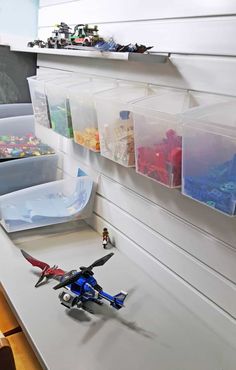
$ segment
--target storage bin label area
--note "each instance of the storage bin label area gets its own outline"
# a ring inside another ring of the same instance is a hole
[[[33,103],[36,122],[45,126],[68,138],[74,137],[75,143],[95,152],[99,152],[105,157],[125,167],[136,167],[136,172],[154,181],[170,188],[182,187],[182,194],[192,198],[228,215],[235,215],[236,181],[234,174],[236,167],[235,128],[233,123],[235,98],[214,94],[197,92],[152,85],[110,79],[86,75],[81,76],[76,73],[61,73],[57,72],[56,76],[33,77],[28,79]],[[226,113],[225,103],[228,108]]]

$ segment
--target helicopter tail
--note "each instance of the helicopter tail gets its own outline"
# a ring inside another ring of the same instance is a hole
[[[123,307],[124,305],[124,301],[126,298],[128,293],[121,291],[121,292],[117,294],[113,297],[114,299],[114,300],[111,304],[114,308],[119,309]]]

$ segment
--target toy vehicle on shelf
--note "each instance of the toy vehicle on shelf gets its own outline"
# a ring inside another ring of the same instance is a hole
[[[69,37],[69,39],[73,45],[92,46],[93,46],[98,42],[104,40],[99,36],[98,31],[98,27],[97,25],[93,26],[89,26],[88,24],[77,24],[74,28],[74,33],[72,33]]]
[[[40,39],[28,42],[27,47],[33,47],[44,48],[46,47],[46,43],[42,40],[38,40]]]
[[[66,23],[62,22],[61,23],[56,25],[55,27],[56,27],[52,33],[55,35],[50,37],[47,40],[46,47],[51,48],[63,48],[67,45],[68,45],[71,33],[70,31],[71,29]]]
[[[97,304],[101,305],[103,299],[109,302],[111,306],[118,310],[124,306],[124,300],[126,299],[127,293],[122,291],[115,295],[111,295],[104,291],[102,287],[97,282],[93,275],[94,275],[93,269],[99,266],[103,266],[115,253],[110,253],[92,263],[89,267],[80,266],[79,271],[73,270],[67,272],[61,269],[56,265],[51,267],[46,263],[38,260],[31,256],[23,250],[21,250],[24,258],[34,266],[39,267],[42,271],[38,281],[34,287],[37,287],[43,284],[43,280],[52,278],[60,282],[53,288],[56,290],[62,288],[67,289],[59,294],[59,299],[62,305],[63,305],[67,308],[78,307],[86,310],[85,302],[91,301]]]

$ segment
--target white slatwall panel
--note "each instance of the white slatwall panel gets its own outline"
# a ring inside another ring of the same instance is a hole
[[[67,57],[65,56],[57,57],[50,55],[38,55],[38,65],[41,67],[47,67],[79,72],[80,73],[96,74],[100,76],[114,77],[122,79],[151,83],[159,85],[170,86],[194,90],[205,91],[216,93],[236,96],[236,58],[201,56],[189,56],[172,54],[168,63],[162,64],[149,64],[134,62],[129,62],[102,60],[97,60],[86,58]]]
[[[119,247],[138,263],[150,268],[156,279],[164,271],[181,278],[232,316],[236,318],[236,219],[225,216],[209,208],[182,196],[178,190],[170,190],[135,173],[134,169],[127,169],[82,148],[71,141],[40,127],[37,134],[60,151],[61,157],[59,167],[66,174],[75,174],[79,165],[94,178],[101,174],[96,198],[95,213],[90,223],[100,231],[104,224],[108,223]],[[170,0],[167,4],[158,0],[147,0],[144,7],[143,2],[136,0],[127,1],[83,0],[58,4],[62,1],[41,0],[39,15],[39,37],[45,39],[50,35],[54,24],[63,21],[73,25],[80,22],[98,24],[102,35],[112,35],[122,43],[137,42],[154,45],[156,50],[161,51],[172,52],[169,62],[163,65],[101,60],[94,60],[83,58],[42,55],[38,56],[38,65],[42,68],[53,68],[152,83],[169,86],[236,96],[236,49],[234,39],[236,24],[236,1],[204,1]]]
[[[99,31],[102,36],[106,38],[112,37],[121,44],[136,43],[136,42],[150,46],[153,46],[153,51],[163,52],[201,54],[228,55],[236,55],[236,46],[234,42],[234,37],[232,31],[236,29],[236,17],[222,17],[202,18],[174,20],[168,20],[131,22],[126,24],[118,23],[100,24]],[[39,28],[39,38],[45,40],[51,35],[52,27]]]
[[[40,7],[58,4],[57,6],[53,6],[51,10],[47,8],[41,8],[39,14],[39,26],[51,26],[61,21],[72,24],[85,23],[122,22],[126,21],[145,20],[169,18],[177,18],[188,17],[236,14],[236,4],[234,0],[216,0],[212,1],[198,0],[169,0],[165,2],[161,0],[132,0],[89,0],[68,1],[62,0],[40,0]]]
[[[64,4],[68,3],[67,4],[71,2],[76,2],[76,0],[39,0],[39,6],[42,7],[46,7],[58,5],[64,3]]]
[[[78,165],[95,179],[100,172],[110,177],[102,175],[99,181],[98,192],[95,208],[95,212],[138,245],[184,279],[231,315],[236,317],[236,286],[231,282],[236,282],[236,250],[231,247],[224,242],[217,239],[212,235],[193,225],[194,207],[191,216],[188,214],[187,220],[174,216],[171,206],[175,201],[176,191],[170,190],[156,184],[150,188],[146,185],[153,185],[153,182],[137,175],[130,169],[125,169],[98,155],[91,153],[77,145],[73,141],[61,137],[55,133],[39,126],[36,134],[41,137],[49,144],[61,152],[60,168],[70,175],[74,175],[77,171]],[[201,220],[206,227],[209,216],[217,229],[219,224],[215,217],[221,216],[223,221],[232,220],[235,226],[235,221],[204,207],[206,212],[199,214]],[[160,195],[156,192],[161,189],[166,190],[169,196],[170,209],[166,210],[166,199],[163,200],[162,207],[157,205]],[[185,209],[185,202],[190,202],[199,207],[203,207],[180,195],[183,213]],[[134,181],[131,191],[126,188],[130,185],[127,179],[132,176]],[[141,194],[146,197],[140,196],[140,184],[143,189]],[[225,231],[221,230],[221,235],[225,238]],[[226,221],[223,226],[229,226]],[[152,201],[147,200],[152,197]],[[143,184],[140,183],[143,178]],[[92,157],[96,158],[95,162]],[[232,244],[236,247],[236,243]]]

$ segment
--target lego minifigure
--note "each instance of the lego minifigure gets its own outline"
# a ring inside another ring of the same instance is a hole
[[[103,228],[102,240],[103,248],[106,249],[107,249],[109,244],[111,244],[111,239],[110,241],[109,233],[107,228]]]

